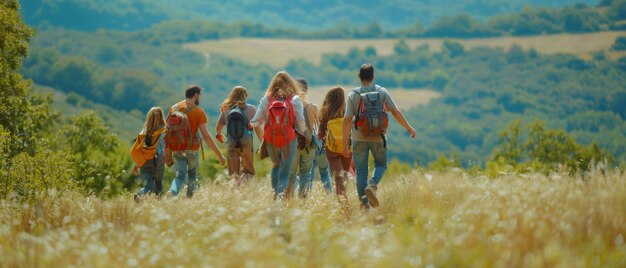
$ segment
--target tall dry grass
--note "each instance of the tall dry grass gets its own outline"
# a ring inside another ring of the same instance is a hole
[[[523,267],[626,267],[626,175],[619,172],[593,174],[585,181],[557,173],[549,176],[511,174],[495,179],[476,177],[460,172],[433,174],[416,171],[408,175],[384,179],[379,188],[381,207],[367,211],[359,210],[353,182],[349,184],[347,206],[316,187],[307,200],[272,201],[268,179],[252,183],[248,187],[237,189],[226,183],[208,185],[191,199],[181,198],[157,200],[149,199],[137,204],[128,196],[107,200],[65,193],[62,197],[50,192],[29,205],[6,200],[0,204],[0,267],[124,267],[128,266],[157,267],[244,267],[312,267],[329,266],[352,267]]]

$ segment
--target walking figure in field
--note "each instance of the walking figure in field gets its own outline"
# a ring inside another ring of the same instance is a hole
[[[205,112],[199,105],[202,88],[193,84],[187,88],[185,94],[185,100],[181,101],[170,108],[166,122],[167,124],[167,130],[165,140],[166,146],[165,161],[168,166],[174,165],[176,175],[167,194],[174,196],[178,195],[183,184],[187,181],[187,197],[192,197],[195,189],[198,189],[198,169],[199,163],[198,154],[203,138],[207,145],[219,158],[220,164],[225,165],[225,159],[215,143],[207,128],[207,118]]]
[[[345,90],[341,87],[333,87],[326,95],[319,113],[318,117],[320,125],[317,135],[322,140],[326,150],[326,154],[335,182],[335,189],[338,196],[345,197],[347,177],[352,157],[349,152],[347,155],[343,155],[344,143],[349,141],[343,138],[345,133],[343,129],[344,115],[346,109],[345,96]]]
[[[295,79],[300,89],[300,98],[303,104],[303,115],[305,120],[306,130],[302,135],[298,135],[298,148],[294,162],[291,168],[288,185],[286,192],[286,197],[292,197],[297,183],[298,195],[301,198],[305,198],[310,187],[311,183],[310,175],[317,145],[315,143],[314,145],[313,134],[316,130],[316,120],[315,120],[318,109],[317,105],[311,103],[306,100],[306,95],[308,91],[308,84],[306,80],[302,78]]]
[[[370,64],[362,64],[358,75],[361,85],[353,90],[348,94],[347,105],[343,125],[344,132],[343,153],[346,158],[350,155],[348,146],[349,132],[352,143],[352,150],[356,171],[357,193],[362,202],[362,208],[376,207],[380,204],[376,194],[379,184],[387,168],[387,142],[385,134],[388,123],[388,116],[386,112],[390,112],[400,125],[404,127],[409,133],[411,138],[415,137],[416,133],[396,105],[386,89],[373,83],[374,77],[374,67]],[[374,169],[372,177],[368,178],[368,159],[370,151],[374,159]]]
[[[253,118],[257,110],[254,106],[247,103],[248,93],[244,87],[237,86],[232,89],[230,94],[221,106],[221,113],[216,125],[216,137],[219,142],[224,143],[224,137],[221,130],[226,126],[226,142],[228,147],[227,156],[227,160],[229,176],[236,181],[238,185],[246,183],[255,175],[253,145],[253,137],[252,128],[248,120]],[[260,142],[262,142],[263,134],[262,127],[258,126],[254,129]]]
[[[161,196],[163,189],[164,161],[164,149],[165,145],[164,141],[166,126],[163,110],[159,107],[152,107],[146,115],[146,120],[143,127],[133,145],[131,149],[131,155],[135,163],[132,173],[136,174],[139,169],[140,176],[144,183],[144,187],[137,192],[134,197],[135,201],[139,201],[142,196],[153,191],[157,197]]]
[[[297,136],[296,131],[299,133],[305,133],[306,127],[303,111],[303,104],[299,96],[300,90],[296,83],[286,71],[279,71],[271,81],[265,93],[265,95],[261,100],[257,112],[251,122],[252,127],[256,127],[264,125],[264,142],[268,153],[272,161],[273,165],[271,172],[271,184],[274,191],[274,198],[283,198],[285,190],[288,184],[291,167],[297,154]]]

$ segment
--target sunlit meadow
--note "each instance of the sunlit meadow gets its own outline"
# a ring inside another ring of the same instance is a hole
[[[404,176],[386,177],[379,188],[380,207],[366,211],[359,209],[353,180],[349,184],[347,202],[341,202],[333,195],[327,195],[318,184],[308,198],[273,202],[268,177],[239,188],[227,182],[207,184],[193,198],[147,199],[137,205],[129,195],[107,200],[70,193],[48,193],[39,197],[30,205],[4,200],[0,207],[0,267],[118,267],[122,266],[161,267],[189,266],[216,267],[443,267],[626,267],[626,175],[620,172],[596,172],[582,176],[501,173],[497,178],[469,175],[461,171],[440,174],[414,171]]]

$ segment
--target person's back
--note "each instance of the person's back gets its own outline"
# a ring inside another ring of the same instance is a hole
[[[315,133],[317,128],[315,118],[318,110],[317,106],[313,103],[306,101],[306,95],[308,91],[308,84],[306,80],[302,78],[297,78],[296,81],[299,85],[302,92],[300,96],[301,100],[303,100],[303,115],[305,120],[306,130],[305,132],[300,134],[298,138],[298,148],[296,158],[290,172],[287,190],[287,197],[292,196],[297,182],[298,186],[298,195],[302,198],[306,197],[308,191],[311,183],[310,174],[312,167],[316,149],[316,144],[313,143],[313,133]]]
[[[200,93],[202,89],[198,86],[189,86],[185,92],[185,100],[177,103],[170,108],[168,115],[168,128],[166,136],[166,157],[165,161],[169,166],[173,165],[176,172],[176,176],[168,192],[169,195],[173,196],[177,195],[185,181],[187,181],[187,197],[191,197],[198,186],[198,179],[199,151],[203,139],[208,146],[218,157],[221,164],[225,165],[225,159],[206,128],[207,118],[203,109],[199,107]],[[184,117],[185,124],[175,127],[171,125],[170,116],[175,116]],[[176,139],[181,140],[189,139],[184,147],[179,144],[172,144]],[[189,134],[184,133],[186,131],[181,131],[180,127],[188,128]],[[182,136],[187,135],[187,138]]]
[[[143,127],[133,147],[131,154],[136,147],[141,151],[141,156],[137,157],[133,155],[136,165],[131,173],[136,174],[138,168],[140,172],[140,176],[144,182],[144,187],[137,192],[134,197],[135,201],[139,201],[142,196],[153,191],[159,198],[162,193],[162,183],[164,172],[165,122],[163,111],[158,107],[152,107],[148,113]]]
[[[338,196],[345,197],[345,185],[347,181],[347,174],[351,160],[351,155],[342,155],[343,149],[344,136],[343,129],[343,123],[346,103],[345,100],[345,93],[343,87],[333,87],[326,95],[318,116],[320,126],[317,134],[319,138],[324,140],[326,150],[325,153],[330,167],[334,176],[336,193]]]
[[[249,123],[254,116],[257,110],[254,106],[246,103],[248,95],[247,91],[244,87],[235,86],[229,96],[222,104],[221,109],[221,113],[216,125],[216,133],[218,141],[227,143],[227,160],[229,176],[235,180],[239,186],[239,184],[248,182],[255,174],[253,151],[253,143],[252,130]],[[256,127],[255,130],[261,142],[264,133],[260,127]],[[221,133],[224,127],[226,127],[227,137],[226,142]]]
[[[397,107],[387,90],[373,83],[374,77],[374,67],[370,64],[362,64],[358,76],[361,82],[361,86],[356,88],[348,94],[346,110],[343,123],[344,135],[344,147],[343,152],[345,156],[349,155],[347,133],[351,133],[350,137],[352,141],[352,154],[356,168],[357,192],[362,202],[362,207],[368,208],[370,205],[375,208],[379,204],[376,194],[378,186],[387,168],[387,142],[385,134],[386,127],[382,113],[390,112],[398,122],[410,133],[411,137],[415,138],[415,131],[406,120],[404,116]],[[374,159],[375,166],[372,177],[368,178],[368,158],[370,150]],[[369,108],[375,111],[365,111]]]
[[[297,141],[295,132],[302,133],[306,132],[306,127],[303,112],[303,104],[298,95],[299,88],[289,74],[283,71],[279,71],[274,77],[268,86],[265,95],[261,100],[257,112],[251,122],[252,127],[264,126],[264,143],[273,165],[270,175],[272,179],[272,187],[276,198],[282,198],[288,185],[290,172],[293,161],[297,153]],[[277,125],[283,123],[286,116],[290,114],[289,107],[291,107],[293,114],[293,121],[290,121],[291,128],[286,131],[279,129],[284,126]],[[276,101],[290,102],[285,104],[287,110],[283,109],[278,105],[274,105]]]

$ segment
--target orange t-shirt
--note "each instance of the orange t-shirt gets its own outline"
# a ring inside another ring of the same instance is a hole
[[[187,115],[190,129],[193,137],[192,150],[199,150],[201,141],[200,137],[201,133],[198,133],[199,126],[208,122],[207,117],[203,109],[199,106],[192,109]],[[183,100],[170,108],[168,115],[172,113],[175,105],[178,109],[181,113],[187,106],[186,102]]]

